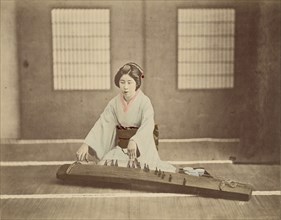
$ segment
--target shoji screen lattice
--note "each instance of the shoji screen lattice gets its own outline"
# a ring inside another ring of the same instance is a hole
[[[53,70],[54,90],[91,90],[110,89],[110,14],[109,9],[52,9],[52,28],[53,50]]]
[[[228,88],[233,88],[234,84],[234,48],[235,26],[235,13],[234,9],[178,9],[178,89],[205,89]]]

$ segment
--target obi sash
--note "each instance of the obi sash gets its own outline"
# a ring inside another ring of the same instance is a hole
[[[138,127],[124,127],[120,125],[118,125],[116,126],[117,144],[118,146],[124,149],[126,149],[128,144],[131,137],[135,135],[138,129]],[[154,139],[157,150],[158,150],[159,136],[159,132],[158,125],[155,125],[154,129],[153,134]]]

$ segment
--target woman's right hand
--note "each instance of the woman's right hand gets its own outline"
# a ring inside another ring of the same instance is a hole
[[[88,159],[89,153],[88,154],[89,146],[87,144],[83,143],[80,147],[76,153],[77,160],[80,161],[86,160],[88,163]]]

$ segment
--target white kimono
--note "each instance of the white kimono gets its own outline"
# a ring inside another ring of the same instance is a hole
[[[154,126],[154,111],[149,98],[139,89],[129,103],[126,102],[121,94],[118,95],[111,100],[106,107],[103,113],[102,113],[92,129],[91,129],[84,142],[88,145],[95,151],[97,156],[100,160],[100,164],[104,163],[105,160],[118,160],[118,166],[123,162],[123,167],[129,160],[129,158],[119,146],[116,146],[116,126],[121,125],[124,127],[138,127],[137,133],[131,138],[137,145],[140,155],[138,160],[144,168],[144,164],[148,164],[150,169],[161,169],[162,171],[175,172],[176,168],[170,164],[164,161],[161,161],[155,145],[153,134]]]

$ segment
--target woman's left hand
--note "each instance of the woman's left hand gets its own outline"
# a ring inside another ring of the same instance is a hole
[[[137,144],[132,140],[130,140],[128,144],[128,147],[127,147],[129,159],[134,160],[137,156]]]

